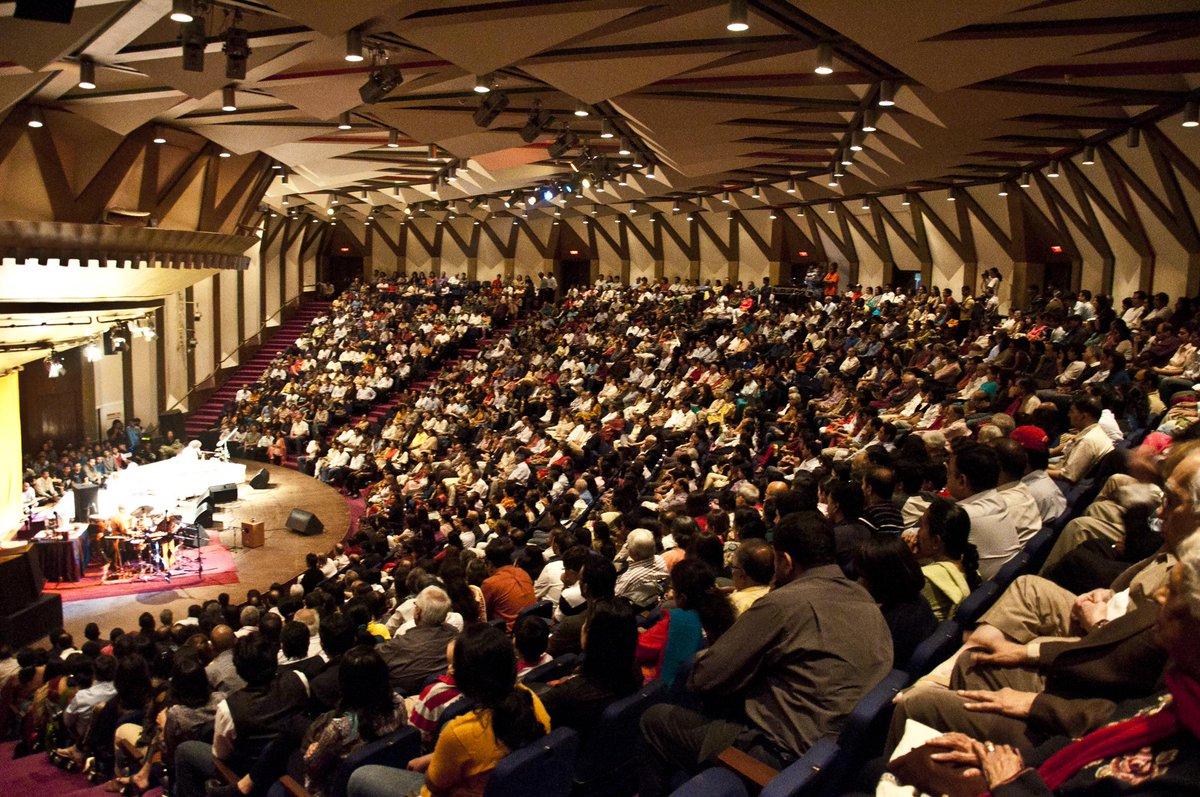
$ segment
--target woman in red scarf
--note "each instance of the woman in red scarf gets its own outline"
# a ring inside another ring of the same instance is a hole
[[[955,732],[929,742],[950,752],[934,754],[936,760],[970,765],[962,774],[967,777],[982,775],[993,797],[1080,797],[1120,795],[1200,795],[1200,534],[1195,533],[1178,547],[1179,562],[1173,570],[1168,586],[1155,595],[1162,607],[1157,620],[1156,641],[1168,654],[1167,693],[1141,702],[1123,717],[1075,741],[1060,740],[1057,749],[1035,769],[1027,765],[1019,752],[1010,746],[978,741]]]

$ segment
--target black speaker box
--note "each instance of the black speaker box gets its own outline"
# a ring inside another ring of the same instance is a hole
[[[34,602],[11,614],[0,614],[0,641],[15,649],[38,640],[53,630],[63,628],[62,597],[56,593],[48,592],[39,596]]]
[[[72,19],[76,4],[75,0],[16,0],[15,8],[13,16],[17,19],[23,19],[64,24],[69,24]]]
[[[72,489],[74,501],[74,521],[80,523],[86,523],[92,508],[96,503],[100,485],[84,484],[73,484]]]
[[[207,527],[213,525],[213,510],[211,504],[205,504],[203,509],[195,518],[195,524],[200,526]]]
[[[269,484],[269,472],[264,468],[262,468],[253,476],[249,482],[250,486],[255,489],[265,489]]]
[[[228,483],[211,486],[208,491],[211,498],[211,503],[216,505],[233,502],[238,500],[237,484],[233,483]]]
[[[295,507],[291,512],[285,526],[295,533],[308,536],[323,534],[323,525],[319,519],[310,512]]]

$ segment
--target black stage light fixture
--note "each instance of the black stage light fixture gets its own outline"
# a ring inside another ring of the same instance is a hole
[[[529,117],[524,125],[521,129],[521,140],[527,144],[533,144],[538,137],[541,136],[541,132],[552,125],[554,121],[554,115],[538,108],[529,111]]]
[[[378,67],[371,72],[366,83],[360,88],[360,95],[364,103],[373,104],[381,100],[402,83],[403,78],[400,66],[388,64]]]
[[[477,126],[484,128],[489,127],[503,110],[507,108],[509,101],[507,94],[501,91],[492,91],[484,95],[473,116],[474,121]]]
[[[183,57],[183,70],[193,72],[204,72],[205,49],[207,40],[203,18],[196,17],[192,22],[181,25],[181,34]]]
[[[575,136],[569,131],[564,130],[548,147],[548,153],[553,158],[561,158],[574,147],[576,143]]]
[[[247,61],[251,51],[249,44],[247,31],[236,23],[226,31],[224,49],[226,57],[226,78],[233,80],[244,80],[246,76]]]
[[[75,8],[75,0],[16,0],[13,17],[17,19],[23,19],[64,24],[70,24]]]
[[[527,143],[533,143],[545,129],[549,127],[553,122],[555,118],[553,115],[539,107],[535,107],[530,113],[525,124],[520,132],[521,139]]]

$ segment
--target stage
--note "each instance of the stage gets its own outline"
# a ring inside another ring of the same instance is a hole
[[[294,470],[267,465],[271,483],[266,490],[255,490],[246,483],[238,485],[238,501],[217,506],[214,518],[223,528],[208,530],[211,544],[204,549],[206,567],[203,583],[198,574],[176,577],[170,582],[158,581],[111,585],[85,582],[46,584],[46,591],[58,591],[63,597],[64,626],[79,640],[86,623],[96,621],[105,633],[115,625],[127,630],[137,628],[137,617],[146,610],[156,614],[163,608],[172,608],[177,619],[186,615],[188,605],[214,598],[223,591],[240,600],[248,589],[264,590],[275,582],[288,580],[303,570],[306,553],[327,550],[343,537],[351,519],[346,500],[337,490]],[[324,523],[325,533],[305,538],[285,529],[286,518],[296,506],[312,512]],[[251,519],[265,522],[265,544],[258,549],[240,548],[240,523]],[[246,468],[254,473],[262,464],[247,461]],[[70,594],[75,590],[83,590],[87,598]]]

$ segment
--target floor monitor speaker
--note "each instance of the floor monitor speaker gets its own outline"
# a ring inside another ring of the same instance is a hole
[[[209,494],[214,505],[229,503],[238,500],[237,484],[233,483],[226,483],[209,487]]]
[[[308,536],[321,534],[323,531],[323,525],[319,519],[310,512],[299,508],[294,508],[291,512],[286,524],[287,528],[295,533]]]
[[[269,472],[264,468],[262,468],[253,476],[249,482],[250,486],[255,489],[265,489],[269,484]]]

